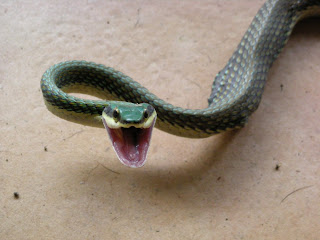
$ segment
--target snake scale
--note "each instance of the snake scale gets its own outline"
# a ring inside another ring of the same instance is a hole
[[[68,94],[70,92],[88,93],[105,99],[125,101],[135,103],[147,103],[153,106],[157,113],[156,127],[173,134],[190,138],[206,137],[227,130],[244,127],[249,116],[258,108],[261,98],[269,69],[285,45],[296,23],[303,18],[320,15],[320,0],[268,0],[259,10],[235,51],[223,69],[216,75],[212,87],[212,92],[208,100],[209,106],[204,109],[184,109],[168,103],[151,93],[145,88],[124,74],[112,68],[85,61],[70,61],[57,64],[48,69],[44,74],[41,81],[41,88],[45,102],[49,110],[56,115],[67,120],[91,126],[102,127],[101,115],[104,109],[111,104],[108,100],[87,100],[78,98]]]

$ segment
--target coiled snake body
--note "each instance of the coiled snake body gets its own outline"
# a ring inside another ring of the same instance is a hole
[[[317,16],[320,12],[320,0],[268,0],[259,10],[237,48],[224,68],[216,75],[212,87],[212,92],[209,98],[209,106],[204,109],[185,109],[174,106],[160,99],[138,83],[122,73],[112,68],[84,61],[71,61],[57,64],[48,69],[44,74],[41,81],[41,87],[46,104],[49,110],[56,115],[67,120],[96,127],[103,127],[101,113],[109,107],[120,102],[108,101],[97,101],[80,99],[65,93],[70,91],[75,92],[89,93],[107,99],[118,100],[135,103],[146,103],[152,106],[156,110],[158,119],[155,126],[160,129],[176,135],[195,138],[209,136],[226,130],[243,127],[247,121],[248,117],[256,110],[260,102],[268,72],[272,64],[286,43],[295,25],[300,19],[311,16]],[[108,110],[109,115],[105,114],[106,118],[118,116],[121,108],[121,104]],[[145,115],[154,117],[153,110]],[[135,125],[129,123],[129,128]],[[120,127],[127,128],[124,124]],[[114,120],[118,123],[119,118]],[[141,117],[139,124],[143,121]]]

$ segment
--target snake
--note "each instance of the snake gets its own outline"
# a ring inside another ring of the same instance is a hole
[[[212,91],[208,99],[208,107],[201,109],[187,109],[175,106],[159,98],[133,79],[121,72],[109,67],[91,62],[74,60],[55,64],[44,73],[41,79],[41,88],[45,104],[50,112],[63,119],[88,126],[106,128],[113,147],[120,161],[125,165],[134,168],[141,167],[145,164],[154,126],[166,132],[179,136],[191,138],[202,138],[226,131],[244,127],[248,121],[248,117],[258,108],[262,95],[269,70],[287,42],[297,22],[307,17],[320,16],[320,0],[267,0],[258,11],[234,52],[223,69],[215,76],[212,86]],[[101,100],[82,99],[69,93],[83,93],[97,97]]]

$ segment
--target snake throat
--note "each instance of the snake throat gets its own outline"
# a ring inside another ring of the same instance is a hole
[[[120,162],[129,167],[134,168],[142,167],[146,162],[148,150],[150,145],[151,138],[156,119],[154,119],[150,127],[146,128],[137,128],[132,126],[128,128],[121,127],[119,128],[110,128],[104,118],[102,118],[105,127],[107,131],[113,147],[115,151]]]

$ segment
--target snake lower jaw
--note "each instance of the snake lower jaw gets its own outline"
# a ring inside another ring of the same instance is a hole
[[[147,155],[150,144],[153,128],[155,124],[156,119],[153,120],[153,122],[149,128],[137,128],[133,127],[125,128],[110,128],[107,124],[103,118],[103,123],[107,131],[113,147],[115,151],[120,162],[125,165],[132,168],[137,168],[142,167],[145,163],[147,159]]]

